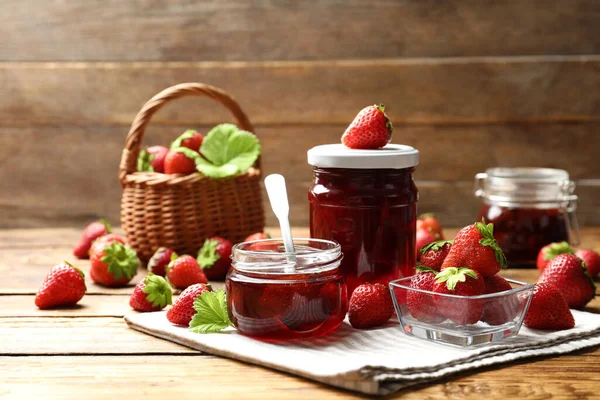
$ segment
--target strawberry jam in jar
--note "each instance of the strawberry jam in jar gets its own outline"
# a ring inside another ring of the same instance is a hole
[[[492,168],[483,173],[477,174],[475,180],[475,194],[484,201],[477,219],[485,218],[487,222],[494,224],[494,235],[505,254],[510,267],[534,267],[539,250],[544,246],[554,242],[568,241],[573,246],[579,245],[579,233],[575,213],[578,197],[574,195],[575,183],[569,179],[569,174],[564,170],[544,168]]]
[[[262,340],[279,341],[323,336],[337,329],[344,320],[347,310],[347,297],[345,279],[340,273],[341,251],[340,245],[332,241],[313,239],[294,239],[296,253],[285,253],[282,239],[268,239],[241,243],[234,246],[232,256],[232,268],[226,279],[226,287],[229,318],[240,333]]]
[[[308,194],[310,205],[310,232],[312,237],[338,241],[345,256],[341,265],[341,272],[346,277],[349,295],[359,285],[366,282],[387,284],[392,280],[409,276],[415,273],[416,210],[418,191],[413,180],[414,167],[418,164],[419,152],[413,147],[391,144],[376,150],[360,150],[350,149],[340,144],[318,146],[308,151],[308,163],[313,166],[314,180]]]

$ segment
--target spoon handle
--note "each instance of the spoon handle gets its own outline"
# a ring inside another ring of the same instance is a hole
[[[289,253],[288,258],[289,263],[296,263],[295,250],[289,220],[289,204],[285,180],[283,176],[278,174],[272,174],[267,176],[264,181],[272,209],[279,221],[286,253]]]

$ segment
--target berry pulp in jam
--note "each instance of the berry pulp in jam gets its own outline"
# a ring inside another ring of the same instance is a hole
[[[494,235],[506,256],[510,266],[527,266],[534,265],[539,251],[544,246],[551,243],[569,240],[569,231],[564,211],[557,208],[546,209],[506,207],[484,203],[478,219],[485,218],[487,222],[494,224]]]
[[[229,274],[226,285],[229,316],[234,325],[242,334],[264,340],[273,341],[319,337],[334,331],[344,320],[347,309],[346,288],[343,277],[337,274],[337,269],[326,273],[308,274],[283,274],[278,276],[274,274],[242,273],[234,270]]]
[[[364,169],[324,168],[314,167],[314,183],[308,194],[310,205],[310,231],[312,237],[337,241],[341,246],[344,256],[340,270],[347,280],[349,295],[359,285],[366,282],[387,284],[392,280],[413,275],[415,270],[416,205],[418,192],[413,180],[414,168],[392,169]]]

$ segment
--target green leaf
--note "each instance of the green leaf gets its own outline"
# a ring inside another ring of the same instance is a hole
[[[164,307],[169,304],[172,304],[172,291],[171,287],[166,280],[162,277],[149,272],[148,276],[144,280],[145,287],[142,291],[147,294],[146,299],[149,302],[155,307],[159,306]]]
[[[173,149],[182,147],[182,142],[187,139],[191,139],[197,132],[196,130],[186,130],[183,134],[179,136],[176,140],[171,143],[170,148]]]
[[[105,254],[101,259],[102,262],[108,265],[108,272],[112,275],[115,280],[117,280],[125,276],[129,279],[136,275],[139,264],[139,260],[136,253],[133,249],[118,242],[114,242],[102,250]]]
[[[204,292],[194,300],[194,308],[196,312],[189,325],[190,330],[196,333],[216,333],[232,325],[228,317],[227,308],[224,290],[216,292]]]
[[[196,165],[198,170],[207,176],[215,178],[223,178],[246,172],[254,163],[260,154],[261,148],[258,139],[252,133],[238,129],[235,125],[229,124],[220,124],[211,130],[204,139],[200,151],[205,158],[196,159]]]
[[[199,251],[197,259],[198,264],[204,269],[210,268],[220,259],[220,255],[217,253],[216,249],[219,243],[218,241],[206,239],[202,247]]]
[[[170,150],[184,154],[188,158],[197,162],[197,160],[202,159],[202,158],[199,153],[195,151],[185,147],[177,147]]]
[[[545,260],[551,260],[558,255],[563,254],[574,254],[574,253],[570,246],[568,242],[565,241],[557,243],[553,243],[548,247],[543,250]]]
[[[154,172],[154,168],[151,166],[151,162],[154,160],[155,156],[154,154],[149,154],[145,149],[140,152],[140,153],[138,157],[137,164],[137,170],[141,172]]]
[[[417,271],[420,272],[432,273],[436,274],[439,272],[429,267],[427,267],[423,265],[417,265],[416,268]]]
[[[479,230],[483,237],[479,242],[481,244],[485,246],[491,247],[494,251],[496,261],[500,263],[502,269],[507,268],[507,260],[505,255],[499,245],[493,234],[494,226],[492,223],[486,225],[484,217],[481,222],[476,222],[475,225],[478,230]]]
[[[467,276],[468,276],[474,279],[478,279],[477,274],[472,270],[468,268],[460,267],[462,268],[451,267],[443,270],[436,275],[436,282],[441,283],[446,282],[446,285],[449,290],[455,290],[456,286],[459,282],[465,282]]]
[[[98,221],[104,225],[107,232],[107,233],[111,233],[112,231],[112,227],[110,223],[105,219],[101,219]]]
[[[448,244],[452,244],[455,242],[452,240],[441,240],[439,241],[431,242],[420,249],[420,252],[423,254],[430,250],[437,251],[441,249],[444,245]]]

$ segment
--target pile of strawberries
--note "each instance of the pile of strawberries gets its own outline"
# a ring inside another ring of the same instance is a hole
[[[167,314],[169,320],[178,325],[187,325],[196,312],[192,307],[195,297],[206,291],[213,291],[207,280],[223,280],[231,267],[230,258],[233,244],[220,236],[206,239],[196,258],[189,255],[177,255],[172,249],[159,248],[148,263],[148,275],[136,285],[130,298],[130,304],[133,309],[144,312],[160,310],[172,303],[172,288],[184,290]],[[140,263],[133,248],[128,246],[125,239],[111,232],[111,228],[108,222],[102,220],[90,224],[85,228],[79,241],[74,248],[73,253],[79,259],[90,258],[90,277],[97,284],[108,287],[122,287],[127,285],[136,274]],[[67,261],[53,267],[45,279],[35,299],[35,303],[41,310],[58,306],[74,305],[82,299],[86,292],[84,273]],[[263,233],[256,233],[248,237],[245,241],[265,239],[269,236]]]

